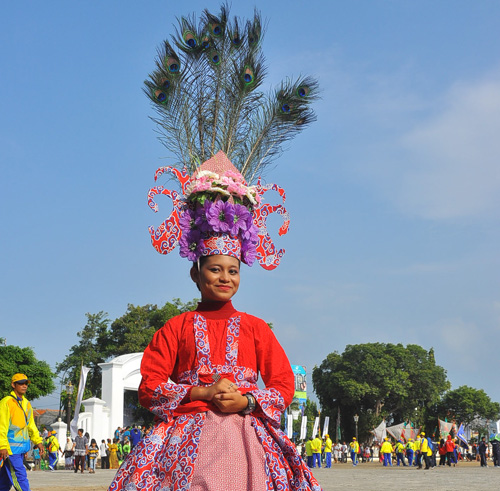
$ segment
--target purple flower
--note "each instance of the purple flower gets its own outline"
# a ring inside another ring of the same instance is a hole
[[[257,254],[256,247],[255,243],[249,241],[243,240],[241,248],[241,258],[244,263],[250,266],[254,263]]]
[[[197,207],[195,215],[195,224],[198,229],[202,232],[207,232],[211,231],[211,227],[208,222],[207,213],[210,209],[212,204],[209,200],[205,200],[204,207]]]
[[[237,236],[240,230],[245,231],[248,229],[248,222],[249,216],[251,222],[251,217],[250,213],[246,207],[239,204],[235,204],[233,208],[234,212],[233,224],[230,230],[231,234]]]
[[[184,211],[179,219],[179,224],[183,232],[186,232],[195,228],[195,212],[189,208]]]
[[[251,219],[247,221],[247,229],[242,231],[241,235],[244,240],[247,240],[251,242],[256,244],[258,241],[258,229],[253,222],[251,217],[249,218]]]
[[[229,232],[233,224],[234,217],[234,213],[233,206],[228,202],[223,202],[222,200],[218,200],[210,206],[210,209],[206,212],[206,216],[209,224],[215,232]]]
[[[200,230],[194,229],[182,234],[182,235],[179,241],[180,252],[180,256],[186,258],[190,261],[196,261],[200,256],[203,250],[203,245],[202,236]]]

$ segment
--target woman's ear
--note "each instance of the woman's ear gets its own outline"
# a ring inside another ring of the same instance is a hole
[[[198,269],[196,265],[193,265],[190,270],[190,276],[193,282],[197,284],[198,287],[199,275]]]

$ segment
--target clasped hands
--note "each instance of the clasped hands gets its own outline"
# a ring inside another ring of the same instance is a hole
[[[248,399],[240,393],[236,385],[228,379],[222,378],[211,386],[203,387],[193,387],[191,390],[191,401],[200,400],[209,401],[216,405],[219,410],[224,413],[237,413],[242,411],[248,406]]]

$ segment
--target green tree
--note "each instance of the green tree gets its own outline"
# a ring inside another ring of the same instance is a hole
[[[80,374],[80,368],[82,364],[90,368],[87,381],[84,397],[96,396],[100,397],[101,392],[102,372],[99,364],[105,362],[114,357],[129,353],[142,352],[150,342],[155,332],[159,329],[171,318],[182,313],[196,308],[197,300],[195,299],[186,303],[181,302],[180,299],[175,299],[159,308],[155,305],[136,306],[129,304],[126,313],[112,322],[107,318],[108,314],[102,311],[96,314],[86,313],[87,323],[77,335],[81,341],[72,347],[69,353],[62,362],[56,365],[57,374],[63,374],[63,384],[70,380],[74,386],[78,386]],[[62,397],[63,405],[66,405],[66,393],[63,392]],[[76,389],[73,396],[73,403],[76,398]]]
[[[108,357],[137,352],[143,352],[151,340],[155,332],[159,329],[170,319],[182,313],[194,310],[197,305],[197,299],[184,303],[179,299],[174,299],[170,302],[167,302],[163,307],[159,308],[155,305],[135,306],[129,303],[127,311],[124,315],[113,322],[109,331],[103,341],[103,347]]]
[[[449,388],[445,370],[435,363],[433,349],[428,351],[417,345],[409,345],[405,347],[401,344],[368,343],[356,345],[348,345],[342,355],[336,352],[329,354],[319,367],[313,369],[313,385],[325,415],[329,415],[332,421],[336,420],[338,408],[340,408],[342,420],[342,435],[354,435],[355,426],[352,416],[357,413],[359,417],[358,430],[361,437],[368,435],[370,429],[378,425],[384,417],[388,422],[410,419],[414,421],[424,417],[428,406],[436,403],[444,391]]]
[[[80,375],[80,369],[82,365],[86,366],[90,369],[87,379],[86,389],[84,395],[86,397],[95,396],[99,397],[101,388],[101,370],[98,364],[106,361],[106,356],[104,347],[110,321],[107,317],[107,313],[102,311],[96,314],[86,313],[87,321],[86,325],[76,334],[80,339],[79,343],[71,347],[69,355],[60,363],[56,364],[56,372],[59,374],[63,373],[64,380],[61,382],[71,381],[73,385],[78,386]],[[62,398],[65,405],[65,393]],[[76,391],[73,398],[76,398]]]
[[[484,419],[489,420],[498,420],[500,416],[500,403],[492,401],[483,389],[476,389],[465,385],[453,390],[448,391],[437,405],[438,411],[442,420],[445,416],[449,420],[454,420],[458,423],[464,423],[464,425],[470,425],[476,420]]]
[[[0,397],[4,397],[12,391],[11,382],[12,375],[16,373],[25,373],[31,382],[28,389],[27,394],[28,399],[33,400],[49,394],[55,390],[55,386],[53,381],[54,375],[47,362],[38,360],[32,348],[28,347],[23,348],[12,345],[5,345],[5,339],[0,339]]]

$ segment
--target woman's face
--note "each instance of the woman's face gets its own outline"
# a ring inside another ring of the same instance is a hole
[[[202,301],[227,301],[231,299],[238,290],[240,281],[240,265],[239,260],[231,256],[217,255],[207,256],[200,268],[199,272],[195,267],[191,271],[191,276],[194,282],[199,286],[201,293]]]

